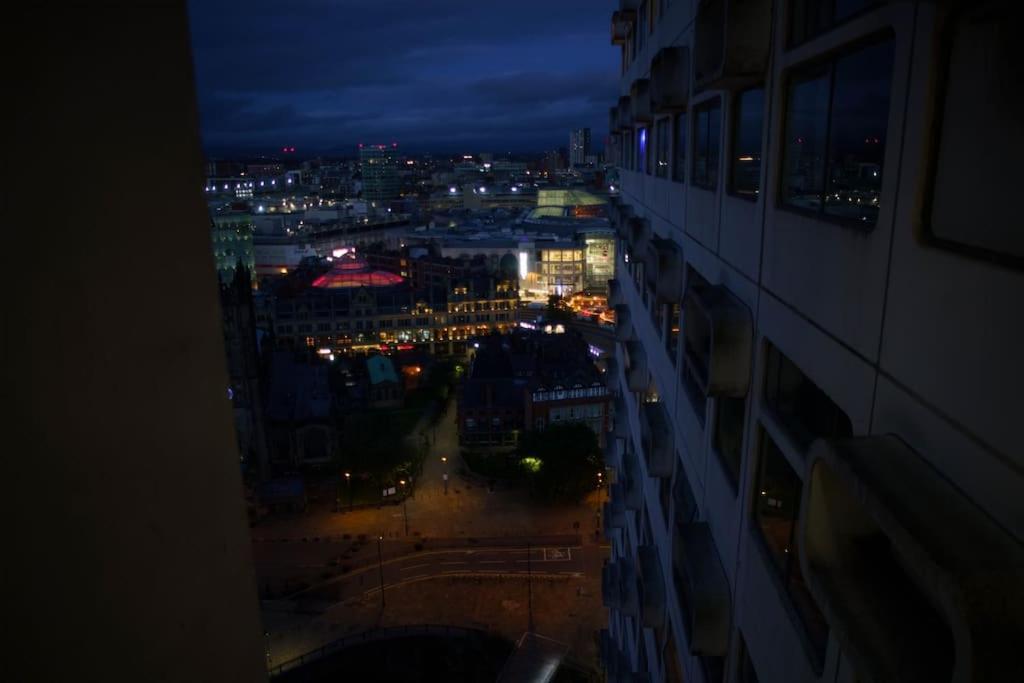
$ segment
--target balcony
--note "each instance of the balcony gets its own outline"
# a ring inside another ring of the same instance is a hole
[[[690,90],[690,51],[688,46],[665,47],[657,53],[651,63],[650,96],[652,112],[660,114],[685,111],[688,105]]]
[[[611,44],[616,45],[623,45],[631,33],[636,21],[636,13],[635,9],[620,9],[612,13],[611,24]]]
[[[625,439],[629,438],[630,427],[629,422],[628,409],[625,399],[621,396],[616,396],[614,400],[614,413],[612,434],[615,439]]]
[[[625,303],[624,295],[621,283],[616,279],[608,279],[608,305],[615,307]]]
[[[628,234],[631,250],[634,258],[641,259],[646,256],[649,243],[653,233],[651,228],[650,221],[642,217],[633,217],[628,220],[629,231]]]
[[[619,592],[617,609],[624,615],[635,619],[640,617],[639,583],[637,573],[632,563],[621,559],[616,565],[618,569],[618,578]]]
[[[622,490],[624,507],[629,511],[639,512],[643,504],[643,497],[642,482],[638,464],[635,459],[636,455],[626,452],[623,456],[623,486]]]
[[[674,465],[674,432],[663,402],[642,403],[640,417],[642,446],[646,459],[648,474],[653,477],[664,478],[671,478]]]
[[[701,285],[689,288],[683,302],[684,353],[698,385],[706,396],[742,398],[747,395],[750,381],[752,348],[752,323],[749,309],[722,286]]]
[[[664,303],[677,302],[683,295],[683,284],[684,262],[682,248],[673,240],[655,236],[650,241],[648,247],[648,256],[645,261],[645,274],[648,286],[652,289],[658,301]]]
[[[763,81],[767,66],[770,44],[770,31],[772,23],[770,0],[706,0],[698,5],[694,33],[694,79],[696,87],[702,89],[737,89],[747,85]]]
[[[1024,548],[916,453],[895,436],[875,436],[832,441],[818,440],[810,449],[800,526],[805,542],[800,545],[800,563],[809,588],[854,667],[865,680],[934,681],[977,681],[1021,679],[1020,646],[1024,639]]]
[[[620,586],[619,567],[620,563],[612,561],[604,564],[602,568],[602,601],[604,606],[610,609],[616,609],[620,606],[621,593]]]
[[[673,544],[673,569],[675,584],[691,654],[702,656],[725,656],[728,649],[731,608],[730,588],[707,522],[677,523]]]
[[[615,337],[616,341],[625,342],[633,336],[633,332],[631,312],[629,306],[625,304],[619,304],[614,307],[616,324]]]
[[[624,343],[627,388],[632,392],[641,392],[647,390],[649,383],[649,376],[647,358],[646,354],[640,341],[634,339]]]
[[[631,205],[623,203],[620,198],[612,214],[610,224],[615,229],[617,236],[621,239],[628,239],[629,235],[629,220],[633,217],[634,211]]]
[[[618,130],[621,132],[626,132],[631,130],[633,126],[632,110],[629,96],[623,96],[619,98],[618,109]]]
[[[656,545],[644,545],[638,547],[637,552],[641,591],[642,623],[644,627],[656,629],[662,627],[666,621],[665,604],[666,597],[665,590],[665,585],[661,562]]]
[[[606,536],[616,530],[621,530],[625,528],[625,507],[621,500],[616,501],[612,500],[603,504],[602,510],[603,518],[603,528]],[[611,486],[618,486],[617,483]]]
[[[611,392],[615,392],[618,387],[619,365],[617,359],[612,357],[606,360],[606,371],[603,376],[605,387]]]
[[[618,448],[618,439],[614,438],[608,438],[602,450],[602,454],[605,467],[610,468],[616,468],[619,455]]]
[[[634,125],[647,125],[651,123],[653,119],[649,79],[637,79],[632,85],[630,89],[630,96],[632,116],[632,121]]]

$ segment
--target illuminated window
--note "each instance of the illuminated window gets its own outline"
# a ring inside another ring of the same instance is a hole
[[[636,171],[650,174],[651,170],[648,157],[648,129],[645,127],[638,129],[637,142],[637,159],[638,159]]]

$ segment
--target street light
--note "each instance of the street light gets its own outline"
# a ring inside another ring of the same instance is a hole
[[[408,536],[409,534],[408,518],[407,509],[407,500],[408,496],[405,490],[406,480],[402,479],[399,482],[403,492],[403,498],[402,502],[403,506],[403,512],[405,531],[405,535]]]
[[[441,459],[445,466],[445,470],[443,474],[444,490],[444,494],[447,495],[448,491],[448,480],[447,457],[442,455]]]
[[[345,472],[344,474],[348,488],[349,498],[349,509],[351,510],[353,501],[351,483],[351,472]]]
[[[378,549],[379,573],[381,596],[381,606],[383,611],[385,606],[384,583],[382,557],[382,551],[381,547],[383,536],[379,534],[378,539]]]

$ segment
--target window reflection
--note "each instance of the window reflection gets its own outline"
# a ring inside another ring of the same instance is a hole
[[[752,199],[756,198],[759,192],[761,161],[761,145],[764,103],[764,91],[760,87],[740,93],[736,98],[736,111],[734,123],[731,175],[731,191],[743,197]]]
[[[695,116],[695,142],[693,175],[692,180],[693,184],[711,190],[716,189],[718,173],[721,118],[721,107],[719,99],[710,104],[706,105],[697,110]]]
[[[687,128],[688,122],[687,113],[682,113],[675,116],[674,127],[674,148],[673,171],[673,180],[677,182],[681,182],[685,181]]]
[[[782,201],[789,206],[816,211],[873,226],[879,213],[885,139],[888,118],[893,51],[892,42],[887,41],[839,58],[829,63],[794,73],[789,84],[787,103]]]

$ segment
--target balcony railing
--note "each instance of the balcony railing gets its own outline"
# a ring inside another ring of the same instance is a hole
[[[805,541],[799,545],[800,563],[807,585],[853,666],[866,680],[943,681],[1023,680],[1019,646],[1024,640],[1024,548],[918,454],[895,436],[873,436],[832,441],[818,440],[810,449],[798,527]]]
[[[674,431],[663,402],[653,402],[641,404],[641,439],[649,476],[669,479],[672,476],[675,458],[674,451]]]
[[[688,105],[690,90],[690,49],[684,46],[665,47],[657,53],[652,61],[650,90],[651,106],[655,113],[668,113],[685,110]]]

